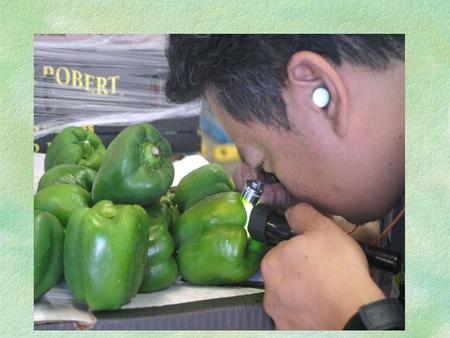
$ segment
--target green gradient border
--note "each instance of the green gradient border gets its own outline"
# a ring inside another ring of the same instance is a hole
[[[1,23],[0,84],[0,157],[0,300],[0,336],[24,336],[33,334],[32,311],[32,210],[33,166],[32,155],[33,129],[33,33],[149,33],[172,32],[234,32],[327,33],[348,32],[405,33],[407,62],[406,110],[407,134],[406,200],[407,206],[407,332],[396,333],[402,336],[427,337],[448,336],[450,329],[450,270],[448,256],[448,245],[450,238],[450,130],[449,107],[450,85],[450,6],[444,1],[422,1],[417,3],[404,1],[373,1],[359,3],[351,1],[251,1],[165,1],[2,1],[0,16]],[[291,337],[299,335],[334,336],[338,333],[241,332],[232,334],[241,338],[275,336]],[[191,337],[194,332],[131,332],[131,336]],[[121,337],[125,332],[83,332],[98,336]],[[76,333],[44,332],[44,336],[71,336]],[[214,336],[230,336],[228,332],[213,332]],[[212,332],[197,332],[196,336],[211,336]],[[369,334],[388,337],[388,333]]]

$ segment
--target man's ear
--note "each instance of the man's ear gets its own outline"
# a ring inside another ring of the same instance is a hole
[[[301,51],[292,55],[287,66],[287,81],[286,85],[289,89],[296,97],[297,104],[312,112],[323,114],[329,119],[336,134],[342,137],[346,136],[348,127],[349,112],[348,107],[348,93],[341,76],[329,62],[321,56],[315,53],[307,51]],[[313,102],[312,98],[314,90],[320,86],[325,87],[328,91],[331,99],[325,108],[320,108]]]

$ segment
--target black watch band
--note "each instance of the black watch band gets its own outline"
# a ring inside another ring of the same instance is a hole
[[[405,325],[404,314],[404,309],[396,298],[388,298],[362,306],[358,311],[349,321],[344,328],[344,330],[404,330]]]

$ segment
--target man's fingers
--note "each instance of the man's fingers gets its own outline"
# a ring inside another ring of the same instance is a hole
[[[264,187],[264,191],[261,197],[260,202],[266,204],[273,205],[283,208],[281,209],[286,209],[290,207],[296,203],[296,201],[290,193],[286,189],[281,183],[276,183],[274,184],[267,185]]]
[[[247,180],[256,179],[257,175],[256,170],[244,163],[242,163],[235,168],[232,176],[237,190],[239,191],[243,189],[245,184]]]
[[[291,228],[296,234],[301,234],[307,231],[329,223],[330,219],[319,212],[313,207],[307,203],[300,203],[286,210],[285,216]]]

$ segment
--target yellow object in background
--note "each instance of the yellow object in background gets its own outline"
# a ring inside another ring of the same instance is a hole
[[[240,160],[237,148],[233,143],[221,144],[216,142],[211,138],[202,133],[201,152],[202,156],[203,156],[211,162],[225,163],[228,162],[239,162]]]
[[[221,162],[238,161],[239,157],[237,149],[235,145],[233,144],[220,144],[215,146],[213,151],[214,153],[214,158],[215,162]]]
[[[237,148],[233,143],[228,143],[224,144],[218,143],[212,138],[205,134],[200,131],[201,139],[201,152],[202,156],[206,158],[209,162],[214,163],[220,163],[231,177],[235,168],[240,162],[240,158],[238,153]]]

